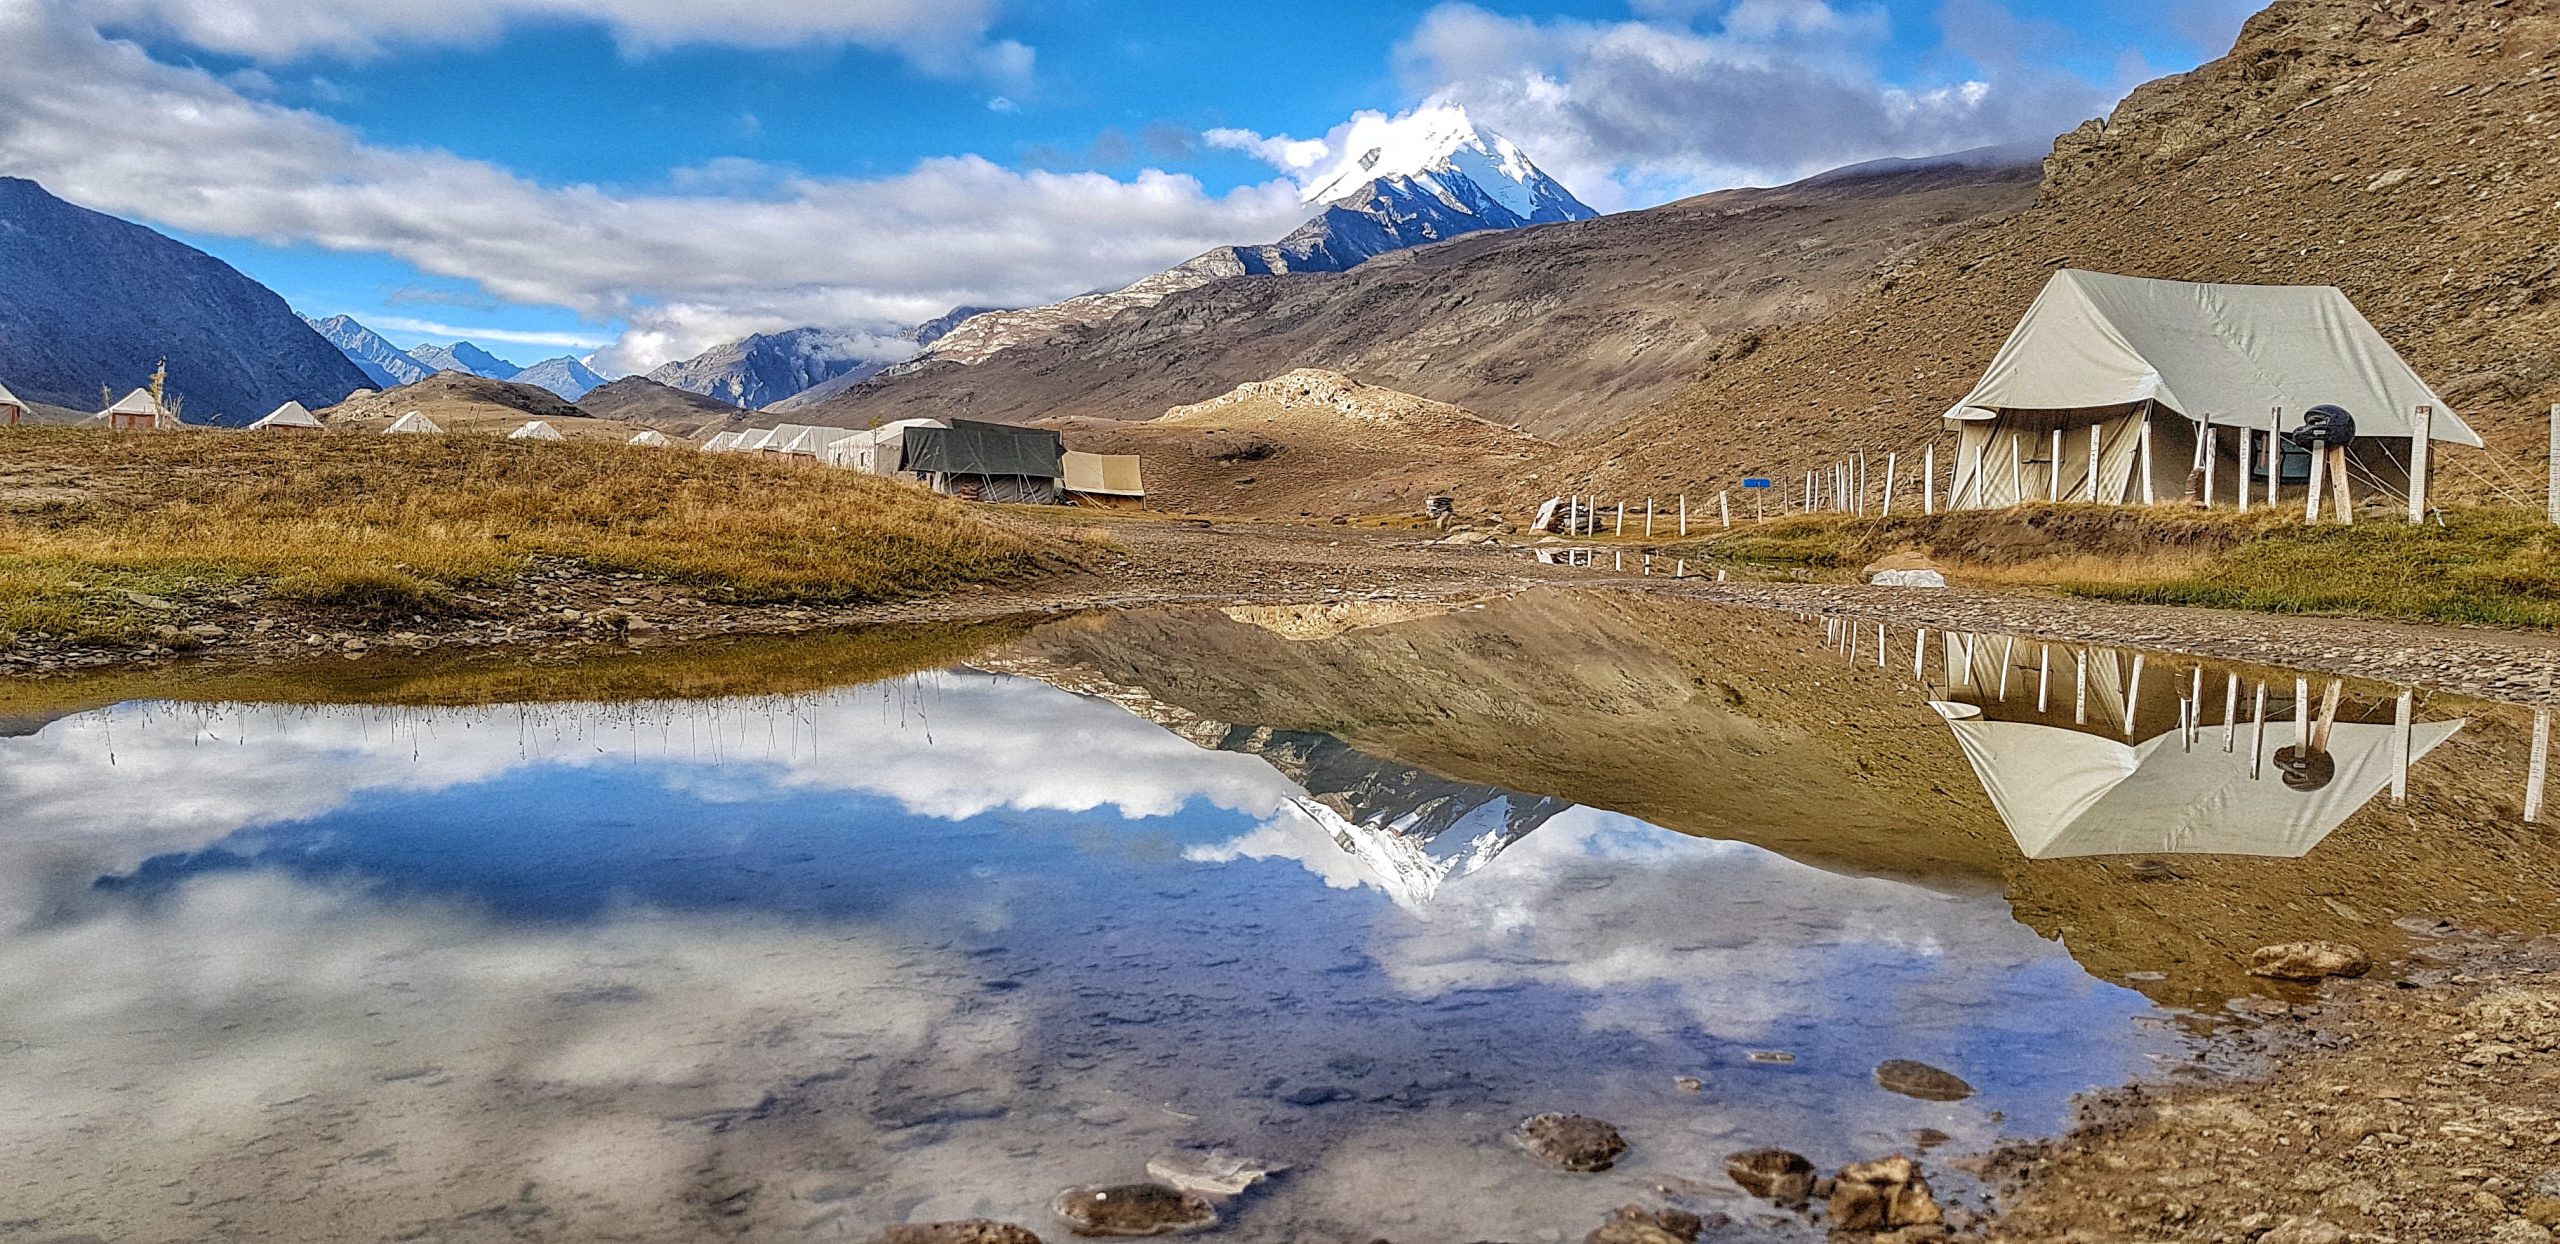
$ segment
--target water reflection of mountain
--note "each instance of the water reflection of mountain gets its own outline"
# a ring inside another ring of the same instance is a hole
[[[1400,905],[1418,908],[1434,899],[1446,884],[1475,872],[1557,814],[1574,806],[1569,800],[1519,794],[1493,786],[1456,780],[1371,755],[1330,734],[1213,721],[1159,700],[1140,689],[1112,683],[1091,671],[1033,659],[983,661],[989,667],[1037,679],[1076,693],[1110,701],[1202,748],[1259,757],[1304,793],[1287,801],[1322,830]]]

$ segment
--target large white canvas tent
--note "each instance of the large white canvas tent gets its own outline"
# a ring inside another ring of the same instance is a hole
[[[286,430],[322,430],[325,426],[299,401],[288,401],[250,425],[246,430],[255,431]]]
[[[733,452],[738,448],[745,434],[735,431],[718,433],[706,440],[699,448],[700,452],[711,453]]]
[[[507,439],[514,440],[557,442],[565,439],[559,431],[546,421],[540,420],[531,420],[510,432]]]
[[[2187,496],[2205,426],[2211,426],[2217,505],[2254,479],[2256,497],[2266,496],[2267,431],[2299,429],[2309,408],[2331,403],[2351,412],[2358,432],[2349,467],[2367,491],[2405,494],[2418,407],[2432,407],[2430,440],[2477,447],[2481,441],[2336,288],[2197,284],[2066,270],[2054,275],[1971,393],[1945,414],[1960,436],[1949,506],[1989,509],[2031,500],[2138,502]],[[2307,480],[2308,454],[2285,447],[2278,484]]]
[[[645,429],[631,437],[627,444],[633,446],[665,448],[674,446],[677,442],[655,429]]]
[[[2331,780],[2313,791],[2286,784],[2274,754],[2295,743],[2292,722],[2272,723],[2262,733],[2243,723],[2236,731],[2236,747],[2225,752],[2219,726],[2205,727],[2191,743],[2180,729],[2133,744],[2102,734],[2033,722],[1987,720],[1975,705],[1935,701],[2020,849],[2032,860],[2122,854],[2203,853],[2295,858],[2306,854],[2391,783],[2394,773],[2394,725],[2339,723],[2330,727],[2328,751],[2337,766]],[[2411,764],[2453,736],[2465,721],[2412,724],[2407,751]]]
[[[821,457],[829,465],[870,474],[896,474],[902,469],[904,436],[910,429],[921,428],[941,429],[950,426],[943,421],[919,418],[897,421],[872,429],[835,436],[822,447]]]
[[[444,430],[420,411],[411,411],[403,415],[385,430],[385,434],[440,434]]]
[[[0,426],[17,426],[23,422],[28,413],[27,405],[9,391],[5,385],[0,385]]]

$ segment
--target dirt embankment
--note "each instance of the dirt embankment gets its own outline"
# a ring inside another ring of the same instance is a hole
[[[1704,379],[1659,408],[1569,455],[1551,490],[1643,495],[1761,473],[1787,479],[1858,449],[1905,449],[1944,439],[1938,417],[1965,393],[2056,267],[2068,266],[2171,280],[2340,286],[2492,446],[2493,454],[2448,451],[2439,490],[2448,500],[2533,491],[2538,479],[2544,411],[2560,397],[2560,261],[2550,244],[2560,185],[2560,5],[2550,0],[2279,0],[2251,22],[2228,57],[2137,89],[2103,125],[2095,122],[2060,140],[2032,209],[1971,225],[1919,257],[1887,263],[1821,320],[1771,331],[1706,363]]]

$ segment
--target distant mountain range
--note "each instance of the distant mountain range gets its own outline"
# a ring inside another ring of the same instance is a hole
[[[811,326],[753,335],[721,345],[692,358],[661,366],[647,375],[651,381],[747,409],[786,409],[828,396],[878,373],[897,359],[881,357],[877,340]],[[902,338],[917,350],[932,345],[957,324],[989,309],[964,306],[907,331]]]
[[[170,387],[188,421],[245,425],[290,399],[320,409],[369,384],[365,373],[299,317],[273,292],[208,254],[137,224],[71,205],[28,179],[0,178],[0,380],[22,399],[85,411],[100,409],[102,387],[120,395],[143,384],[164,358]]]
[[[545,360],[519,370],[511,379],[548,390],[572,402],[578,401],[589,392],[607,383],[607,378],[589,368],[582,360],[569,356],[561,356]]]
[[[435,369],[422,363],[349,316],[341,314],[322,320],[309,321],[314,329],[344,353],[372,382],[372,387],[383,389],[417,382],[434,373]]]
[[[408,355],[433,371],[459,371],[491,379],[514,380],[524,369],[494,355],[467,341],[459,341],[450,346],[423,344],[410,350]]]

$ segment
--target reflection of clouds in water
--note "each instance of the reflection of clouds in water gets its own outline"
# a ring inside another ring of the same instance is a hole
[[[1892,881],[1830,874],[1751,846],[1676,835],[1621,815],[1579,808],[1556,817],[1477,872],[1449,883],[1413,920],[1384,924],[1374,953],[1400,986],[1423,996],[1532,983],[1591,990],[1591,1023],[1655,1036],[1688,1024],[1737,1043],[1767,1038],[1775,1025],[1806,1022],[1808,1003],[1837,1006],[1842,1018],[1883,1009],[1940,1021],[1969,1006],[1991,1005],[2012,973],[2038,963],[2068,966],[2067,953],[2017,923],[1997,895],[1951,895]],[[1195,858],[1293,858],[1333,887],[1382,884],[1321,832],[1297,818],[1278,818],[1231,842],[1195,852]]]
[[[882,794],[916,814],[957,820],[996,808],[1078,811],[1110,806],[1130,817],[1166,815],[1193,798],[1254,815],[1270,815],[1296,790],[1256,758],[1204,751],[1105,702],[1080,698],[1030,680],[949,672],[797,699],[542,705],[447,709],[151,704],[73,715],[25,738],[0,739],[0,923],[15,923],[41,910],[44,893],[67,893],[159,854],[196,850],[244,829],[320,817],[365,791],[435,791],[479,783],[534,766],[652,765],[646,779],[703,800],[743,802],[767,797],[776,786]]]

